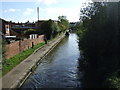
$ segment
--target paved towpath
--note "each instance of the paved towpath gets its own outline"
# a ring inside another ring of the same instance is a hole
[[[14,88],[18,87],[18,86],[28,73],[28,71],[29,73],[31,69],[36,63],[37,62],[42,58],[54,47],[56,47],[54,46],[58,44],[56,43],[59,43],[62,39],[62,37],[63,39],[65,35],[63,33],[62,35],[51,41],[42,48],[37,50],[34,52],[27,58],[19,64],[4,76],[0,80],[2,80],[2,85],[0,87],[5,88]]]

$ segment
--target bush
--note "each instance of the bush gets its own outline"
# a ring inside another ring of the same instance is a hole
[[[90,65],[88,69],[89,71],[91,67],[95,73],[96,72],[94,76],[96,76],[96,83],[97,81],[101,82],[101,85],[109,76],[109,75],[118,70],[120,70],[120,55],[119,57],[120,47],[120,27],[119,23],[120,19],[120,12],[119,14],[120,8],[120,2],[114,3],[106,3],[94,2],[87,7],[82,10],[81,13],[84,14],[80,17],[81,23],[81,28],[77,29],[79,30],[77,31],[80,38],[80,48],[84,53],[85,60]],[[117,79],[119,81],[117,78],[120,78],[120,76],[115,79],[115,83]],[[114,81],[113,78],[112,80]]]

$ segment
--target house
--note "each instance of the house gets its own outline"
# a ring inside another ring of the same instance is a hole
[[[23,23],[13,23],[12,21],[11,26],[11,30],[12,30],[22,35],[25,30],[32,29],[36,29],[34,21],[33,23],[29,22]],[[21,35],[21,37],[22,37],[22,36]]]
[[[14,38],[12,37],[16,38],[14,37],[20,37],[21,35],[10,28],[13,27],[11,25],[11,21],[5,21],[5,20],[0,18],[1,26],[1,28],[2,26],[1,31],[3,38]]]
[[[16,23],[11,21],[7,21],[3,19],[0,18],[0,22],[2,27],[0,31],[1,31],[3,37],[6,38],[21,38],[23,36],[22,33],[22,32],[31,28],[33,29],[37,28],[35,26],[35,24],[33,21],[32,23],[28,21],[29,22],[23,23],[18,23],[20,22]]]
[[[10,21],[6,21],[6,20],[0,18],[0,22],[2,23],[2,29],[1,30],[3,37],[8,38],[22,38],[20,37],[25,38],[27,38],[27,36],[24,36],[23,33],[25,30],[32,29],[36,29],[42,26],[41,25],[41,24],[49,20],[40,20],[36,22],[28,22],[30,21],[23,23],[21,22],[20,24],[18,21],[18,23]],[[57,25],[58,21],[54,20],[53,20]]]
[[[5,35],[9,33],[9,26],[8,22],[0,18],[1,29],[0,30],[3,36],[4,35]]]

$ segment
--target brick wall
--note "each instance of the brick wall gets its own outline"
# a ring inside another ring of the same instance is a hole
[[[16,42],[6,45],[5,49],[6,51],[6,56],[7,54],[6,58],[9,58],[19,53],[19,41],[16,41]]]
[[[9,58],[14,56],[14,55],[18,54],[23,51],[31,47],[32,47],[32,43],[33,41],[34,45],[39,44],[39,43],[44,41],[44,35],[40,35],[37,39],[29,39],[17,41],[10,44],[6,45],[5,49],[6,51],[6,58],[9,59]]]

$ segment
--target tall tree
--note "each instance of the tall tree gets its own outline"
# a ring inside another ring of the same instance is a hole
[[[61,30],[65,31],[65,30],[69,29],[70,24],[69,23],[69,22],[66,17],[67,16],[60,16],[58,17],[59,23],[59,27],[60,25]]]
[[[120,35],[120,21],[119,23],[120,19],[120,3],[118,2],[111,3],[105,2],[95,2],[93,3],[88,5],[88,7],[82,9],[81,12],[82,13],[80,19],[83,27],[81,31],[83,33],[79,33],[80,37],[80,44],[81,48],[79,49],[82,49],[84,53],[84,55],[87,59],[84,60],[88,63],[89,63],[89,70],[90,68],[95,72],[96,80],[97,80],[102,83],[102,82],[106,80],[107,77],[117,71],[120,70],[120,57],[118,53],[120,52],[120,39],[119,41]],[[98,85],[99,86],[100,82]]]

